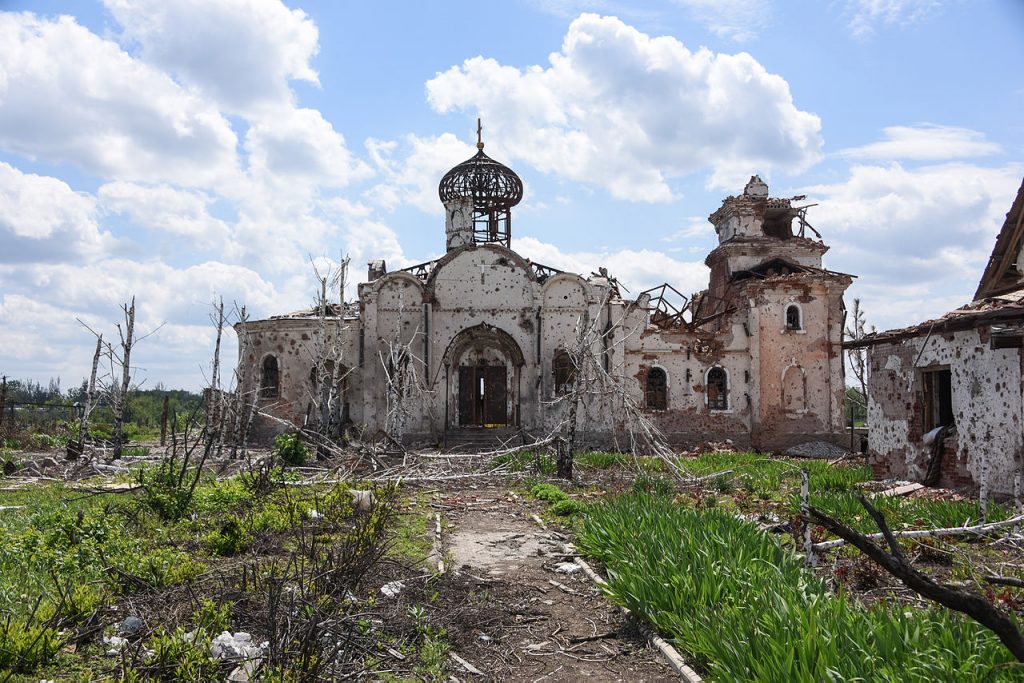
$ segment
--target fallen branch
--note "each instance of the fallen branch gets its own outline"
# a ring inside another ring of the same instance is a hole
[[[1017,578],[991,575],[983,576],[984,580],[993,584],[1010,586],[1024,588],[1024,580]]]
[[[1024,521],[1024,515],[1019,515],[1003,521],[971,526],[935,529],[929,530],[913,530],[890,532],[895,538],[917,538],[968,535],[980,535]],[[813,545],[813,551],[818,552],[842,546],[848,542],[842,538],[841,539],[822,542]],[[875,540],[885,538],[883,533],[874,533],[864,536],[869,539]]]
[[[874,543],[869,537],[850,528],[811,506],[806,507],[807,516],[840,538],[853,545],[915,592],[948,608],[967,615],[982,625],[993,631],[1019,662],[1024,662],[1024,639],[1011,618],[979,594],[939,584],[912,567],[903,554],[894,534],[890,530],[884,516],[868,502],[864,495],[858,495],[859,501],[878,526],[889,548],[890,553]]]

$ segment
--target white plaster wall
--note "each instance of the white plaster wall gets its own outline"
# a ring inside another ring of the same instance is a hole
[[[921,389],[919,371],[923,368],[948,365],[951,371],[953,408],[957,427],[957,457],[966,460],[967,468],[976,484],[980,484],[987,465],[991,491],[1002,493],[1012,493],[1016,459],[1022,448],[1022,408],[1019,349],[991,350],[986,334],[974,329],[943,336],[934,335],[926,341],[923,337],[871,348],[872,373],[869,383],[869,440],[872,453],[902,457],[910,478],[922,478],[927,447],[921,442]],[[905,399],[898,399],[901,391]]]

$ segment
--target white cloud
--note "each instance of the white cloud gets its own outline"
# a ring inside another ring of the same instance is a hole
[[[706,289],[708,285],[709,271],[702,261],[683,261],[675,259],[660,251],[645,249],[628,249],[613,251],[585,251],[567,252],[554,245],[529,236],[517,238],[515,247],[517,252],[547,266],[588,276],[600,267],[607,267],[610,274],[618,279],[634,296],[639,292],[667,282],[680,291],[688,294]]]
[[[752,39],[767,25],[770,3],[766,0],[674,0],[675,3],[688,9],[696,19],[705,25],[713,34],[738,42],[744,42]]]
[[[103,209],[108,212],[126,215],[141,228],[160,231],[174,237],[185,238],[190,246],[205,248],[224,245],[230,234],[230,229],[226,222],[210,215],[208,208],[214,198],[204,193],[178,190],[165,185],[145,186],[119,180],[102,186],[98,189],[98,198]]]
[[[672,197],[669,179],[710,168],[712,186],[729,188],[753,172],[766,173],[775,167],[798,172],[818,161],[822,144],[820,118],[795,108],[787,81],[769,72],[749,54],[717,54],[703,48],[692,52],[673,36],[651,37],[614,18],[585,14],[571,23],[560,52],[551,54],[549,67],[536,66],[520,69],[477,56],[436,76],[427,83],[428,101],[439,113],[475,109],[482,114],[488,141],[497,140],[501,149],[543,171],[602,186],[616,197],[641,201],[669,201]]]
[[[54,261],[71,258],[94,257],[115,245],[115,239],[98,225],[96,201],[91,195],[74,191],[64,182],[56,178],[24,173],[8,164],[0,162],[0,233],[4,247],[0,252],[0,262],[41,261]]]
[[[984,133],[965,128],[927,124],[920,124],[916,126],[891,126],[884,129],[886,139],[860,147],[845,149],[839,153],[849,158],[891,160],[902,159],[936,161],[992,155],[1001,153],[1002,149],[998,144],[988,141]]]
[[[318,28],[302,10],[289,8],[275,0],[103,0],[123,29],[123,39],[140,45],[143,59],[167,71],[186,84],[193,86],[228,110],[250,114],[266,106],[292,102],[293,97],[287,82],[296,79],[318,84],[318,75],[309,63],[318,51]]]
[[[935,302],[962,304],[971,299],[1005,216],[1021,182],[1024,165],[1014,164],[991,168],[962,163],[941,164],[912,169],[894,163],[887,165],[860,165],[852,167],[846,181],[804,188],[809,200],[820,202],[807,216],[833,250],[826,257],[826,266],[860,276],[853,289],[853,296],[862,293],[872,321],[881,328],[908,325],[953,307],[935,311]],[[926,307],[907,304],[915,301],[931,301]]]
[[[401,203],[408,203],[427,213],[442,214],[443,210],[438,194],[438,183],[445,173],[457,164],[475,155],[475,148],[459,139],[450,132],[433,137],[405,136],[401,149],[403,156],[398,160],[393,159],[400,145],[394,141],[367,140],[367,147],[373,162],[384,176],[384,182],[376,185],[365,193],[369,200],[391,210]]]
[[[179,86],[167,75],[131,57],[112,42],[100,38],[67,16],[48,21],[29,14],[0,13],[0,147],[27,157],[74,163],[101,177],[152,182],[169,181],[191,186],[212,185],[231,175],[236,170],[235,136],[229,123],[216,108]]]
[[[849,26],[855,36],[865,37],[874,33],[878,25],[894,26],[910,24],[920,20],[941,7],[941,0],[847,0],[847,11],[850,16]]]
[[[251,176],[263,183],[277,186],[281,191],[293,192],[297,191],[296,182],[304,183],[308,186],[343,186],[354,180],[367,177],[371,170],[366,163],[354,158],[346,147],[344,137],[326,121],[318,110],[303,108],[281,108],[274,116],[254,122],[246,135],[245,147],[249,154],[249,164]]]

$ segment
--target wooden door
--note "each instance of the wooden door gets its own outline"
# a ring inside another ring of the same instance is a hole
[[[468,427],[507,426],[507,371],[505,366],[459,366],[459,425]]]
[[[483,379],[484,394],[482,398],[483,410],[483,425],[488,426],[507,426],[507,374],[505,366],[491,366],[479,368],[483,371]]]

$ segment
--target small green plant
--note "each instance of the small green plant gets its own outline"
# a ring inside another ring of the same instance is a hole
[[[569,517],[583,512],[585,505],[579,501],[568,499],[555,502],[550,509],[551,513],[560,516]]]
[[[536,485],[530,490],[530,494],[537,499],[546,501],[550,503],[556,503],[560,501],[564,501],[568,499],[568,495],[556,485],[545,483],[541,483]]]
[[[276,436],[274,442],[274,451],[283,463],[293,466],[300,466],[307,462],[309,454],[308,448],[303,442],[298,433],[284,433]]]
[[[231,613],[234,603],[230,601],[218,603],[206,598],[201,598],[199,607],[193,615],[193,623],[197,629],[201,629],[208,633],[217,633],[229,629]]]
[[[0,618],[0,673],[17,674],[27,674],[50,662],[63,644],[56,630],[40,623],[34,618]]]
[[[218,529],[209,533],[205,539],[207,547],[211,553],[218,556],[227,557],[237,555],[246,549],[250,543],[250,539],[236,519],[229,519],[224,521]]]
[[[669,479],[663,476],[654,476],[646,474],[642,474],[635,479],[632,486],[633,492],[638,494],[642,493],[660,496],[669,496],[675,493],[675,488],[673,482]]]
[[[201,631],[189,638],[181,627],[172,632],[161,631],[149,639],[146,644],[153,656],[146,662],[146,669],[151,672],[155,672],[157,680],[180,680],[184,681],[217,680],[221,677],[219,661],[210,654],[210,636]]]

